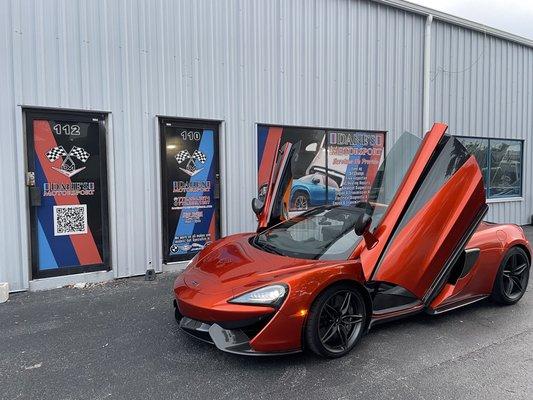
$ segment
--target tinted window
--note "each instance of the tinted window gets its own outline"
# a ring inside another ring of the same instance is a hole
[[[489,139],[477,138],[463,137],[458,139],[463,145],[470,154],[474,155],[477,161],[483,176],[483,180],[485,189],[487,188],[488,176],[489,143]]]
[[[367,209],[367,213],[372,216],[372,228],[374,228],[380,223],[381,219],[396,193],[420,145],[422,139],[408,132],[404,132],[396,142],[380,166],[377,173],[369,194],[369,203],[382,205]]]
[[[475,156],[483,175],[484,184],[487,198],[494,198],[517,197],[522,196],[522,159],[523,145],[521,140],[512,140],[466,137],[458,137],[469,153]]]
[[[522,143],[519,141],[505,140],[490,140],[490,176],[489,197],[515,197],[521,195],[521,181],[522,159]]]
[[[437,192],[443,185],[466,161],[470,156],[463,145],[454,137],[448,136],[444,136],[436,148],[433,160],[429,162],[428,170],[424,177],[413,198],[396,231],[397,234],[409,221]]]

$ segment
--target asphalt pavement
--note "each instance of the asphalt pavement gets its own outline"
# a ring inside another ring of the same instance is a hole
[[[0,305],[0,399],[7,399],[147,399],[369,399],[533,399],[533,303],[532,284],[517,306],[503,307],[485,301],[438,316],[420,315],[382,325],[372,330],[348,356],[335,360],[323,360],[309,354],[279,357],[253,358],[226,354],[207,344],[199,342],[180,332],[174,320],[171,287],[176,274],[164,273],[151,283],[135,277],[81,289],[65,288],[43,292],[12,294],[8,302]],[[528,226],[528,235],[533,242],[533,229]]]

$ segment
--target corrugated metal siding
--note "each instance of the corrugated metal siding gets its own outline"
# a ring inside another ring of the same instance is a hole
[[[23,181],[24,152],[21,146],[21,105],[110,111],[109,121],[111,214],[113,264],[117,277],[143,273],[150,261],[158,268],[160,260],[160,218],[158,182],[157,115],[223,120],[225,166],[222,177],[225,196],[225,234],[254,229],[255,221],[248,203],[256,191],[255,124],[259,122],[278,124],[390,130],[390,141],[405,129],[416,132],[421,130],[422,56],[423,17],[373,3],[341,0],[256,1],[37,1],[21,2],[13,0],[0,3],[3,29],[1,72],[5,83],[1,111],[3,144],[17,150],[2,158],[1,185],[15,190],[2,195],[1,226],[15,226],[16,236],[1,229],[4,240],[0,245],[0,280],[9,280],[15,289],[27,287],[27,231],[19,227],[27,224],[23,190],[18,190]],[[14,175],[12,165],[20,166]]]
[[[418,134],[422,129],[422,89],[424,17],[374,2],[347,0],[197,0],[109,1],[14,0],[0,2],[0,62],[2,143],[8,150],[0,159],[0,184],[3,189],[0,211],[0,281],[7,279],[15,290],[28,286],[28,248],[24,177],[25,162],[21,105],[109,111],[109,166],[112,255],[116,277],[143,273],[149,264],[160,268],[160,207],[157,115],[218,120],[222,121],[222,185],[225,234],[254,229],[255,222],[249,204],[256,191],[256,123],[387,130],[389,146],[404,129]],[[431,106],[437,119],[452,120],[452,129],[459,131],[470,117],[466,112],[456,116],[457,102],[445,101]],[[531,89],[531,51],[525,56],[519,46],[501,43],[491,56],[500,63],[504,46],[518,58],[512,68],[523,68]],[[453,87],[450,93],[460,99],[469,97],[458,90],[464,88],[444,73],[435,77],[433,87],[448,96],[445,85]],[[506,119],[505,126],[531,110],[531,92],[522,91],[522,108]],[[459,43],[471,43],[477,35],[454,27]],[[517,210],[497,218],[510,220],[526,213],[526,202]],[[435,25],[435,45],[439,44],[448,28]],[[513,127],[524,136],[533,123],[529,120]],[[485,128],[486,118],[478,116],[467,126]],[[461,58],[473,55],[448,43],[443,51],[462,52]],[[494,96],[481,112],[491,113],[498,102]],[[490,96],[510,92],[501,86],[491,86]],[[435,72],[443,57],[434,49]],[[483,88],[480,77],[474,88]]]
[[[487,219],[499,222],[529,223],[533,210],[533,201],[531,187],[533,182],[532,147],[533,119],[533,49],[525,46],[435,20],[432,28],[431,71],[431,101],[430,114],[434,120],[447,122],[451,133],[459,135],[492,137],[524,140],[523,189],[524,201],[491,203]]]

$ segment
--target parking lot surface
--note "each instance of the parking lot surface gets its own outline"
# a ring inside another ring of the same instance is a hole
[[[226,354],[207,344],[199,342],[180,332],[174,320],[171,287],[176,274],[164,273],[151,283],[139,278],[124,279],[83,289],[65,288],[43,292],[12,294],[8,303],[0,304],[0,399],[48,399],[160,398],[165,399],[353,399],[531,399],[533,392],[533,297],[531,284],[523,299],[516,306],[504,307],[485,301],[439,316],[421,315],[375,327],[348,356],[335,360],[323,360],[307,354],[280,357],[252,358]],[[533,240],[533,230],[528,228],[528,236]]]

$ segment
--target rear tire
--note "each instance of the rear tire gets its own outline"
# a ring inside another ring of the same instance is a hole
[[[530,266],[530,261],[528,256],[524,250],[519,247],[512,247],[505,256],[501,264],[496,277],[491,298],[496,302],[503,305],[511,305],[517,303],[523,296],[526,290],[529,278]]]
[[[342,357],[355,347],[363,335],[367,319],[367,312],[365,302],[361,293],[351,285],[342,283],[334,285],[328,288],[317,297],[310,310],[304,333],[306,346],[314,353],[322,357],[333,358]]]

